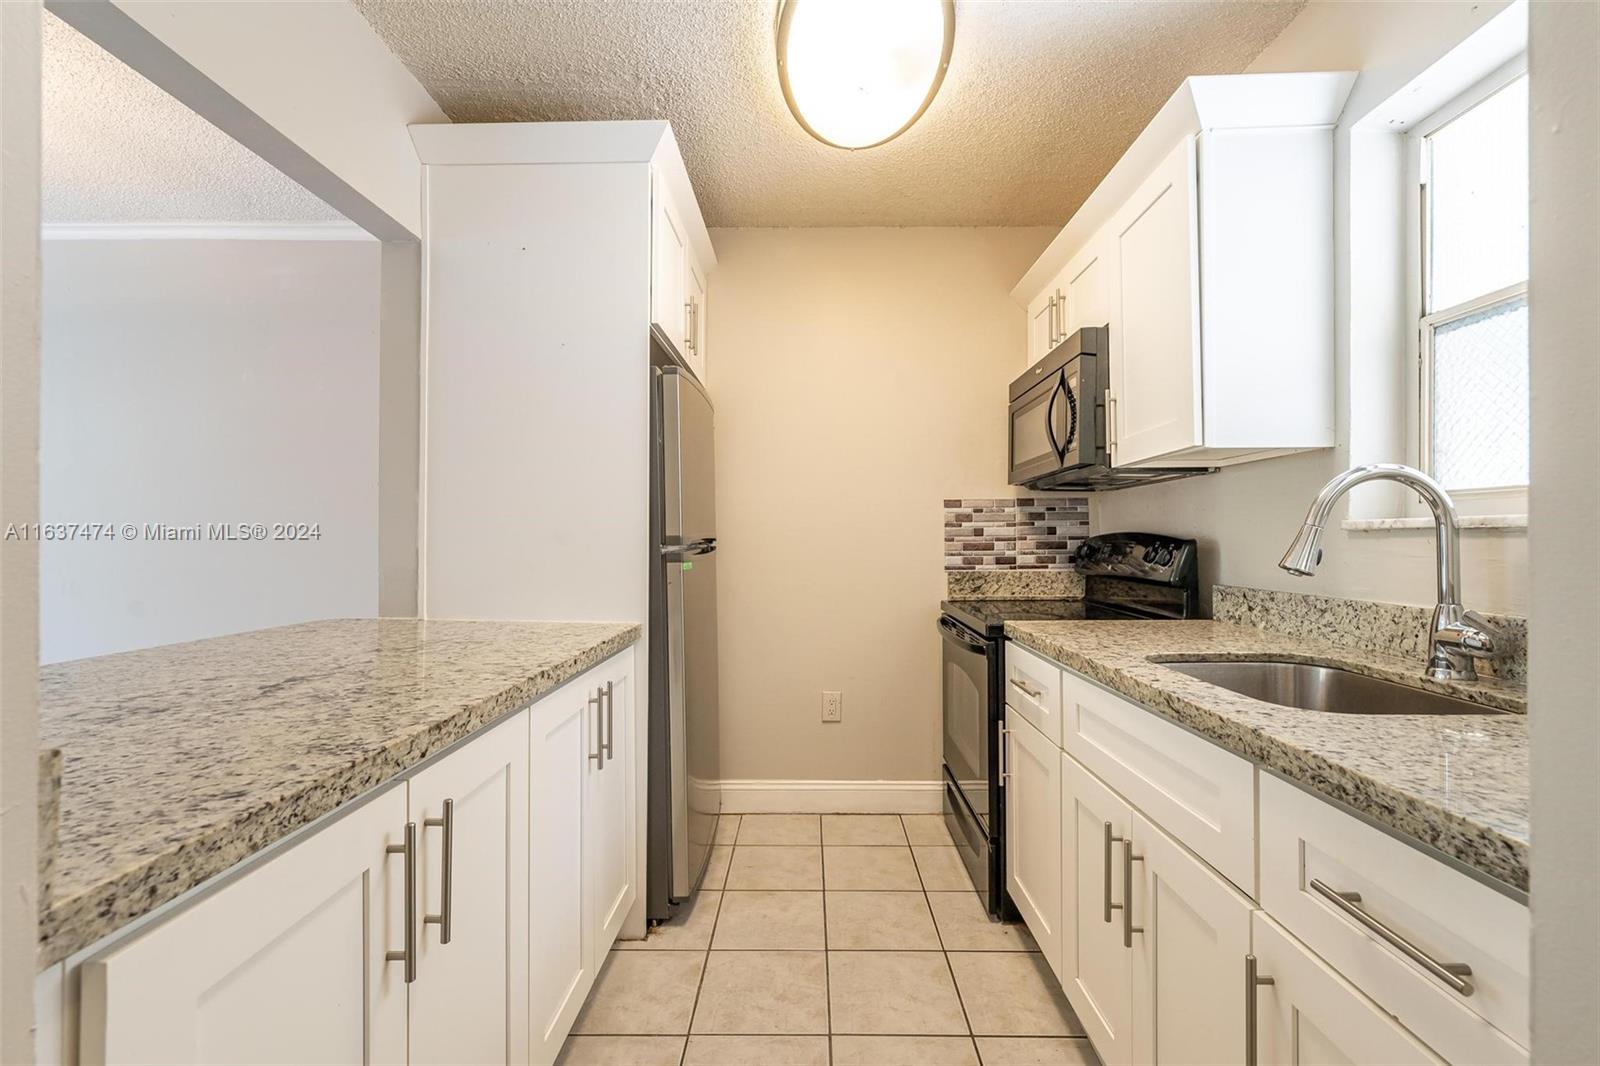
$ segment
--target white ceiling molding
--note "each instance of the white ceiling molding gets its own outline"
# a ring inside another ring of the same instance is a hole
[[[353,222],[341,220],[324,222],[256,222],[234,223],[192,222],[43,223],[40,236],[45,240],[268,240],[291,241],[360,241],[378,239]]]
[[[362,13],[454,122],[666,119],[671,123],[709,226],[1062,225],[1188,75],[1241,72],[1302,8],[1301,1],[1238,3],[1228,0],[1093,2],[958,2],[954,49],[944,83],[926,114],[904,134],[879,148],[850,152],[831,147],[806,134],[784,102],[776,71],[773,0],[698,0],[694,3],[483,0],[355,0]]]

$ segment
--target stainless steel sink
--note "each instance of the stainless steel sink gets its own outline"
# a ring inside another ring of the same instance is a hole
[[[1258,700],[1294,708],[1332,713],[1379,715],[1490,715],[1508,712],[1429,691],[1417,689],[1337,668],[1282,661],[1213,661],[1166,662],[1161,665],[1191,677]]]

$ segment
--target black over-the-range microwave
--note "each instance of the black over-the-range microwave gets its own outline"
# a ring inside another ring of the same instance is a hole
[[[1008,413],[1009,483],[1037,490],[1109,490],[1205,473],[1204,469],[1113,468],[1108,454],[1106,393],[1109,382],[1109,326],[1079,328],[1010,385]]]

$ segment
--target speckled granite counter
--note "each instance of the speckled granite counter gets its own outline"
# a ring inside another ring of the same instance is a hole
[[[634,624],[352,619],[317,622],[51,665],[40,670],[42,742],[63,750],[64,762],[52,891],[40,911],[40,967],[60,960],[570,679],[638,640]]]
[[[1365,716],[1298,710],[1261,702],[1180,674],[1161,665],[1162,660],[1279,658],[1335,666],[1517,712],[1526,711],[1522,689],[1498,681],[1464,685],[1430,682],[1421,675],[1421,662],[1391,658],[1231,624],[1208,621],[1143,622],[1093,621],[1006,623],[1006,634],[1029,648],[1070,667],[1243,756],[1350,807],[1497,880],[1524,891],[1529,885],[1529,788],[1527,720],[1525,714],[1438,716]]]

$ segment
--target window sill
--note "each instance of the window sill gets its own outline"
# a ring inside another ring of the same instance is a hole
[[[1392,518],[1348,519],[1340,523],[1343,530],[1354,532],[1379,532],[1395,530],[1431,530],[1435,525],[1434,518],[1425,516],[1409,516]],[[1482,529],[1489,530],[1526,530],[1529,518],[1524,514],[1503,514],[1499,515],[1464,515],[1459,517],[1458,524],[1462,530]]]

